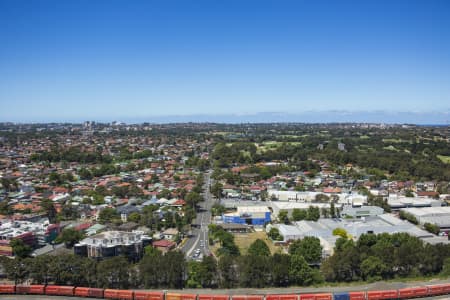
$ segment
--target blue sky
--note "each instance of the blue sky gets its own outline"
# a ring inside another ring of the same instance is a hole
[[[71,121],[86,120],[143,119],[154,116],[184,115],[253,114],[263,112],[285,112],[300,114],[310,111],[379,111],[425,113],[448,112],[450,108],[450,1],[381,1],[265,1],[261,0],[211,1],[92,1],[50,1],[0,0],[0,121]]]

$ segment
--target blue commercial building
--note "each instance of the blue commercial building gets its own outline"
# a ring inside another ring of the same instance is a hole
[[[223,214],[222,217],[224,223],[246,224],[249,225],[265,225],[271,221],[271,212],[267,206],[237,206],[237,212]]]

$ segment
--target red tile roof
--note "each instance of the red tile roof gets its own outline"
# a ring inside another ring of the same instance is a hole
[[[153,246],[156,247],[160,247],[169,248],[175,246],[175,242],[174,242],[167,240],[163,240],[165,239],[153,242]]]

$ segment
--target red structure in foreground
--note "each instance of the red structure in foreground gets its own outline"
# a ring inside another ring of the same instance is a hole
[[[19,294],[42,295],[73,296],[91,298],[125,300],[376,300],[399,299],[410,299],[424,297],[431,297],[441,295],[450,294],[450,283],[445,284],[431,285],[393,290],[377,290],[361,292],[317,293],[284,294],[248,295],[198,294],[193,294],[154,292],[128,290],[106,289],[68,286],[46,285],[0,285],[0,294]]]

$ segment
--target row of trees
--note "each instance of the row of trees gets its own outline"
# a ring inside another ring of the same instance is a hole
[[[123,257],[115,257],[98,262],[91,259],[70,255],[48,256],[44,255],[34,258],[0,259],[8,278],[16,283],[20,283],[28,279],[35,283],[42,284],[49,283],[109,288],[165,288],[202,287],[206,288],[265,287],[282,287],[294,285],[304,286],[324,282],[340,282],[381,280],[403,277],[426,276],[440,273],[450,275],[450,245],[439,244],[435,245],[425,244],[419,239],[403,233],[398,234],[362,235],[357,242],[346,238],[339,238],[336,243],[334,254],[323,261],[321,244],[317,238],[309,237],[292,243],[289,248],[289,254],[271,254],[265,242],[258,240],[251,245],[246,255],[241,255],[237,252],[221,252],[217,261],[214,257],[206,257],[200,262],[187,262],[183,253],[175,251],[164,254],[151,247],[147,247],[143,259],[137,264],[131,263]]]
[[[297,208],[293,209],[291,216],[289,217],[287,210],[279,210],[278,217],[279,221],[285,224],[290,224],[291,221],[300,221],[304,220],[311,221],[317,221],[321,215],[321,211],[318,207],[314,206],[309,206],[308,209],[299,209]],[[336,212],[333,203],[332,205],[332,213],[327,209],[322,209],[322,215],[325,217],[331,216],[335,216]]]
[[[450,245],[439,244],[435,245],[427,244],[423,243],[419,238],[411,236],[405,233],[398,233],[391,235],[385,233],[377,235],[371,234],[362,234],[356,243],[352,239],[339,238],[336,243],[334,254],[323,262],[321,266],[321,272],[327,281],[340,281],[373,280],[389,279],[397,277],[419,276],[436,274],[442,271],[444,260],[450,257]]]

